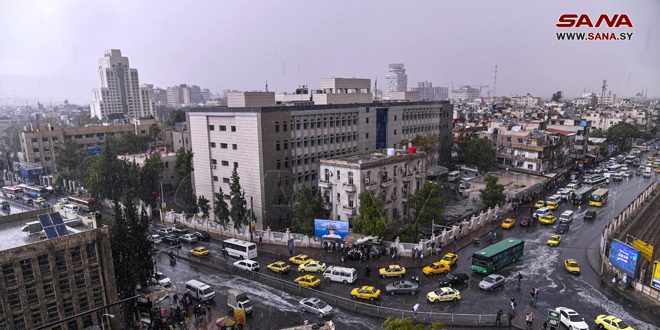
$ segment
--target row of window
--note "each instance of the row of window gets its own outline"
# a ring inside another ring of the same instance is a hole
[[[228,149],[228,144],[226,143],[220,143],[220,149]],[[210,142],[211,149],[212,148],[216,148],[217,146],[216,142]],[[232,144],[232,150],[237,150],[237,144]]]
[[[403,118],[404,121],[409,120],[425,119],[445,117],[449,117],[450,112],[445,110],[433,109],[428,110],[416,111],[408,110],[404,111]]]
[[[306,119],[304,117],[291,120],[290,124],[292,129],[295,127],[295,130],[320,128],[335,127],[339,127],[353,125],[357,125],[358,118],[356,113],[352,115],[337,115],[337,117],[333,116],[309,116],[312,118]],[[274,127],[276,132],[280,132],[280,129],[286,133],[289,122],[275,122]]]
[[[346,142],[357,141],[357,132],[350,133],[345,133],[331,134],[326,136],[298,138],[290,141],[291,148],[298,147],[298,148],[312,146],[339,143]],[[281,151],[280,144],[284,150],[288,150],[289,142],[287,141],[275,141],[275,147],[276,151]]]
[[[221,160],[221,166],[229,167],[229,161],[223,160]],[[217,166],[218,163],[216,159],[211,159],[211,164]],[[238,168],[238,162],[233,162],[233,168]],[[215,166],[214,167],[215,169]]]
[[[218,127],[219,131],[227,131],[227,126],[223,125],[219,125]],[[231,125],[230,128],[231,132],[236,132],[236,126]],[[210,125],[208,126],[210,131],[214,131],[215,129],[215,125]]]

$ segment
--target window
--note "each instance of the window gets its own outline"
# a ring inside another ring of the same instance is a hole
[[[397,115],[394,116],[394,121],[397,121]]]
[[[233,150],[237,150],[237,144],[232,144],[232,148]]]
[[[5,283],[7,287],[13,286],[16,285],[16,277],[14,269],[13,264],[4,264],[2,267]]]
[[[38,304],[38,298],[36,286],[34,283],[32,283],[25,286],[25,290],[28,304],[30,305],[34,305]]]
[[[278,159],[276,162],[276,169],[279,169],[277,170],[281,169],[281,161]]]
[[[225,177],[223,177],[223,183],[230,183],[230,179]]]
[[[234,169],[235,167],[237,169],[239,167],[238,162],[233,162]]]
[[[47,313],[48,321],[51,322],[57,321],[59,318],[57,302],[55,302],[47,305]]]
[[[280,131],[280,127],[279,122],[275,122],[275,132],[279,132]]]
[[[211,164],[213,165],[217,165],[217,160],[215,159],[211,159]]]
[[[70,285],[69,281],[68,274],[64,273],[66,274],[60,274],[59,279],[59,287],[61,292],[66,292],[70,290]]]
[[[32,325],[33,327],[40,326],[43,324],[41,312],[39,309],[36,309],[31,311],[31,319]]]
[[[89,304],[87,294],[86,292],[80,292],[78,298],[79,296],[79,304],[81,312],[85,312],[85,311],[89,310]]]
[[[369,117],[366,117],[366,122],[368,125],[369,121]]]
[[[215,130],[215,126],[213,125],[209,125],[209,129],[210,131],[214,131]]]
[[[33,152],[39,152],[40,149],[38,148],[33,148]]]
[[[282,123],[282,127],[284,132],[288,131],[287,130],[287,124],[286,123]]]
[[[394,134],[392,135],[397,135],[397,132],[396,128],[393,132]]]
[[[365,139],[368,139],[369,137],[369,133],[365,133]]]
[[[336,175],[336,180],[340,180],[340,172],[341,171],[337,170]]]
[[[41,255],[37,258],[40,270],[42,277],[50,274],[50,266],[49,262],[48,255],[44,254],[45,255]]]
[[[236,126],[230,126],[231,130],[231,132],[236,132]]]
[[[32,261],[29,259],[25,259],[20,262],[22,275],[25,282],[29,282],[33,280],[34,280],[34,275],[32,265]]]
[[[74,315],[74,311],[73,298],[71,297],[65,297],[62,302],[64,314],[65,317],[68,317]]]
[[[19,309],[21,308],[21,304],[19,290],[18,288],[10,288],[12,289],[7,289],[7,301],[12,309]]]
[[[103,292],[101,288],[102,287],[95,287],[93,290],[93,301],[95,306],[100,307],[98,306],[103,306]]]
[[[211,149],[212,148],[216,148],[216,143],[214,142],[210,142]]]
[[[221,149],[226,149],[228,148],[228,144],[226,143],[221,143],[220,145]]]
[[[71,250],[71,252],[72,262],[74,267],[77,268],[82,266],[82,262],[81,253],[80,247],[76,247]]]
[[[218,176],[213,176],[213,181],[217,182],[219,180]]]
[[[43,282],[43,286],[44,296],[46,300],[50,299],[55,297],[55,293],[52,281],[50,280],[48,280]]]
[[[228,166],[229,164],[229,162],[225,160],[222,160],[221,163],[222,166]]]
[[[31,142],[35,143],[38,142],[38,139],[36,138],[32,138],[31,141]]]
[[[280,151],[280,141],[276,141],[275,143],[275,147],[276,151]]]
[[[78,289],[82,289],[85,288],[85,279],[84,272],[75,272],[74,275],[75,282]]]
[[[220,131],[226,131],[226,126],[222,125],[220,125],[219,128]]]

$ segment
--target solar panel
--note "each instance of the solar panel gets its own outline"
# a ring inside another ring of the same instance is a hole
[[[54,227],[50,226],[52,227],[45,227],[44,230],[46,234],[48,239],[50,239],[57,238],[58,236],[57,232]]]
[[[55,228],[59,237],[67,235],[68,233],[66,226],[63,224],[59,224],[61,225],[56,225]]]
[[[48,214],[41,214],[37,216],[43,228],[52,226],[53,224]]]
[[[59,212],[54,212],[49,214],[52,221],[53,225],[59,225],[64,223]]]

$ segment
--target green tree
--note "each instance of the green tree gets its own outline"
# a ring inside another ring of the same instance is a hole
[[[164,165],[158,152],[153,152],[145,161],[143,165],[139,170],[140,176],[139,196],[144,202],[155,203],[158,202],[152,198],[154,192],[158,192],[164,169]]]
[[[606,137],[605,131],[604,133],[603,130],[599,128],[595,128],[589,132],[589,137],[599,138],[603,138]]]
[[[161,129],[157,123],[153,123],[149,128],[149,136],[153,144],[154,143],[159,143],[161,139]]]
[[[80,127],[84,127],[88,125],[92,125],[99,124],[102,122],[96,117],[92,117],[90,112],[86,111],[81,111],[79,115],[73,121],[73,122],[77,122],[79,128]]]
[[[169,114],[169,116],[167,120],[167,124],[173,127],[175,123],[184,122],[186,122],[186,112],[183,110],[172,110]]]
[[[247,218],[248,213],[247,204],[244,192],[241,187],[240,183],[240,179],[237,172],[237,168],[234,166],[230,180],[230,194],[231,198],[230,202],[231,206],[230,215],[235,227],[235,228],[239,228],[247,224],[248,219]]]
[[[491,143],[486,139],[470,139],[461,144],[459,150],[461,157],[466,164],[472,165],[477,167],[480,172],[488,171],[492,169],[495,162],[495,152],[491,146]]]
[[[210,202],[206,197],[202,195],[203,196],[199,196],[197,204],[200,212],[202,213],[204,218],[208,220],[210,208]]]
[[[298,193],[296,201],[293,207],[292,231],[296,233],[303,233],[309,235],[313,235],[314,231],[314,219],[324,219],[327,215],[323,207],[323,203],[319,194],[315,194],[306,186],[302,186]]]
[[[175,201],[179,200],[176,197],[180,196],[183,201],[183,206],[186,211],[190,213],[193,213],[197,211],[197,199],[193,190],[191,176],[193,169],[192,163],[193,153],[182,148],[176,152],[176,162],[174,168],[175,176],[177,184],[175,200]]]
[[[410,230],[412,230],[412,237],[409,237],[410,241],[408,242],[417,242],[419,239],[418,234],[421,228],[430,228],[433,223],[441,224],[441,217],[444,211],[443,189],[441,183],[434,181],[426,181],[422,188],[416,191],[410,200],[410,209],[412,213],[412,221]]]
[[[606,135],[609,140],[616,143],[620,143],[624,142],[629,139],[643,137],[643,134],[632,124],[625,122],[620,122],[608,128]]]
[[[389,317],[382,323],[382,327],[386,330],[422,330],[425,328],[424,324],[419,323],[415,323],[410,317],[402,318],[397,318]]]
[[[382,198],[375,196],[369,189],[365,189],[358,196],[360,203],[358,210],[358,217],[352,221],[353,231],[360,234],[378,236],[382,237],[385,233],[387,222],[383,215],[384,215],[384,202]]]
[[[555,102],[559,102],[562,99],[563,95],[562,91],[558,91],[554,93],[553,94],[551,100],[551,101]]]
[[[504,193],[504,186],[500,184],[497,184],[498,178],[490,175],[485,177],[486,185],[485,189],[482,189],[480,195],[483,204],[487,207],[491,208],[497,205],[501,205],[505,203],[506,199],[506,195]]]
[[[224,199],[224,194],[221,187],[218,187],[219,192],[214,194],[214,207],[213,205],[215,222],[220,224],[225,225],[229,222],[230,218],[230,213],[227,204]]]
[[[76,170],[79,165],[84,157],[82,146],[81,146],[72,139],[66,139],[59,152],[56,157],[55,162],[59,170],[64,173],[68,174]]]

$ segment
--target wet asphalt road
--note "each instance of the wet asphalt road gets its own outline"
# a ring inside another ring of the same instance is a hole
[[[638,329],[652,329],[660,324],[652,314],[628,305],[626,301],[606,292],[597,275],[589,265],[586,254],[593,242],[598,240],[607,221],[620,213],[642,191],[660,176],[656,175],[650,178],[635,176],[618,183],[612,183],[607,187],[610,191],[609,202],[602,208],[591,207],[599,212],[594,222],[583,222],[583,215],[589,207],[578,208],[565,202],[554,212],[557,216],[567,209],[576,211],[575,218],[568,233],[562,236],[560,247],[551,248],[545,244],[554,227],[538,225],[529,229],[517,226],[508,230],[497,229],[498,241],[509,236],[525,239],[525,251],[523,259],[497,272],[507,277],[507,284],[490,293],[478,289],[478,282],[484,277],[470,271],[468,258],[481,247],[470,246],[459,251],[459,262],[453,270],[468,274],[471,278],[467,283],[456,287],[462,293],[462,300],[456,303],[442,303],[430,304],[426,302],[425,295],[438,287],[437,280],[440,276],[425,276],[421,274],[421,266],[408,269],[407,276],[420,275],[421,292],[416,295],[385,295],[373,304],[408,310],[420,302],[420,311],[431,311],[452,313],[493,314],[500,310],[509,311],[509,297],[514,297],[518,303],[516,323],[521,322],[526,312],[533,312],[538,320],[546,315],[548,309],[562,306],[574,309],[584,317],[591,328],[595,326],[593,321],[598,314],[613,314],[619,316]],[[279,315],[287,315],[283,319],[294,324],[304,318],[295,308],[296,297],[235,276],[220,274],[213,274],[206,268],[192,269],[177,267],[171,277],[181,278],[180,283],[192,278],[203,278],[223,286],[240,284],[248,291],[260,297],[259,302],[265,311],[258,319],[270,320],[270,310]],[[371,277],[365,278],[361,269],[357,282],[351,285],[332,282],[321,282],[320,290],[349,298],[351,288],[366,284],[374,285],[382,289],[395,279],[381,279],[376,277],[377,270],[373,268]],[[345,324],[367,329],[377,327],[380,321],[347,311],[337,311],[334,320],[350,320]],[[209,262],[232,262],[237,259],[230,258],[226,261],[222,256],[219,242],[213,241],[194,245],[206,245],[212,252]],[[576,259],[581,267],[581,275],[575,276],[565,272],[562,261],[569,258]],[[258,259],[264,273],[266,264],[279,260],[286,261],[289,256],[278,256],[260,252]],[[533,286],[540,289],[539,301],[531,305],[529,291]],[[340,263],[338,254],[328,253],[328,257],[320,260],[330,265]],[[289,275],[276,275],[291,281],[300,274],[293,270]],[[521,272],[524,278],[519,288],[514,276]],[[186,245],[181,252],[187,252],[193,245]],[[529,215],[527,210],[520,215]]]

